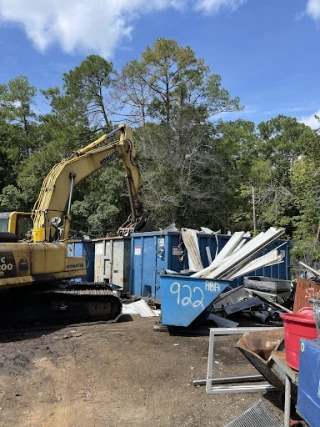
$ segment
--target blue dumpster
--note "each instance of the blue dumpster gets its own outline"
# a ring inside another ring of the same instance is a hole
[[[173,270],[178,272],[188,267],[187,266],[186,256],[182,258],[183,252],[179,245],[181,243],[179,233],[175,232],[150,232],[146,233],[133,233],[131,236],[131,269],[130,273],[131,293],[138,296],[152,296],[153,299],[161,300],[160,287],[160,274],[162,270],[167,269]]]
[[[84,258],[85,260],[87,270],[87,274],[85,277],[81,278],[74,279],[74,281],[79,282],[94,282],[94,242],[86,242],[79,240],[73,240],[68,242],[68,256],[79,256]]]
[[[150,232],[146,233],[133,233],[131,236],[131,262],[130,275],[131,293],[136,295],[145,297],[150,296],[154,299],[161,300],[160,272],[166,269],[178,272],[188,268],[188,263],[187,254],[182,243],[181,237],[178,232]],[[268,247],[258,256],[260,256],[281,245],[279,251],[282,251],[284,256],[282,264],[275,265],[267,267],[251,272],[250,275],[267,277],[290,280],[290,243],[286,240],[279,240]],[[213,235],[199,233],[198,236],[200,254],[204,267],[207,267],[209,263],[205,247],[209,247],[213,259],[227,243],[231,237],[230,235]],[[231,282],[230,286],[235,287],[243,284],[243,276]]]
[[[161,303],[162,324],[167,325],[188,327],[198,316],[202,314],[205,310],[218,296],[222,292],[230,285],[231,281],[204,279],[178,275],[160,275],[161,297],[162,305]]]

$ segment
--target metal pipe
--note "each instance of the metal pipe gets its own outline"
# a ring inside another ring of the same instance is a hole
[[[276,390],[272,385],[268,384],[261,384],[257,385],[251,385],[235,386],[231,385],[221,386],[212,387],[208,392],[208,394],[214,394],[235,393],[244,393],[255,392],[272,391]]]
[[[303,267],[307,269],[318,277],[319,275],[320,277],[320,272],[316,270],[304,263],[300,261],[299,260],[299,264]]]
[[[212,384],[228,384],[232,383],[253,382],[257,382],[264,381],[265,379],[262,375],[258,374],[258,375],[236,376],[230,377],[212,378]],[[206,385],[206,379],[192,379],[191,384],[195,386],[199,386]]]
[[[69,215],[71,211],[71,207],[72,197],[74,185],[74,179],[76,176],[76,174],[75,173],[71,173],[70,176],[71,181],[70,190],[69,199],[68,203],[67,214]]]
[[[266,323],[269,319],[269,315],[268,312],[264,311],[252,311],[251,313],[254,318],[258,320],[258,321],[262,323]]]
[[[287,374],[286,376],[285,387],[285,393],[284,412],[284,427],[290,427],[290,420],[291,400],[291,383],[290,379]]]

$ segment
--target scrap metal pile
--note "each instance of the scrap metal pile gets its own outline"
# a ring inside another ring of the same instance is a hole
[[[274,280],[266,278],[265,282],[261,280],[261,277],[255,278],[244,278],[244,285],[231,290],[220,295],[213,303],[209,310],[212,314],[208,317],[220,326],[229,327],[237,327],[239,323],[227,318],[237,314],[248,319],[252,319],[260,323],[274,323],[281,322],[280,315],[281,312],[292,312],[278,302],[286,303],[291,295],[291,282],[283,280]],[[286,291],[265,292],[262,290],[251,289],[250,286],[259,286],[259,284],[272,284],[276,287],[286,289]]]
[[[280,313],[284,311],[291,312],[288,308],[292,290],[291,281],[258,276],[245,276],[252,272],[268,266],[279,264],[283,262],[283,253],[279,250],[281,245],[263,254],[268,246],[277,241],[285,230],[272,227],[268,230],[251,239],[249,234],[243,231],[234,233],[224,247],[212,257],[209,248],[206,248],[209,262],[209,266],[204,268],[201,258],[196,230],[186,229],[181,229],[182,239],[187,249],[189,266],[191,277],[215,280],[231,280],[232,289],[219,295],[208,309],[211,313],[207,319],[214,321],[218,326],[227,327],[235,327],[240,324],[234,321],[235,313],[261,323],[272,323],[281,322]],[[238,287],[234,279],[243,278],[243,285]]]
[[[258,258],[257,257],[266,247],[277,240],[284,233],[284,229],[277,229],[272,227],[266,232],[262,232],[252,239],[248,240],[248,234],[242,231],[234,233],[228,242],[218,254],[207,268],[203,268],[198,245],[196,230],[182,229],[182,237],[185,245],[188,251],[189,269],[197,272],[192,276],[195,277],[226,280],[232,280],[245,275],[253,271],[263,267],[281,263],[283,257],[277,248]]]

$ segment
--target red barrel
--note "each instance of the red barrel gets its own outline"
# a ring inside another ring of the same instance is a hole
[[[318,338],[317,330],[312,308],[308,307],[309,308],[303,308],[296,313],[280,313],[284,323],[286,357],[286,361],[289,366],[295,370],[299,370],[299,363],[300,341],[301,338],[308,340],[312,340]]]

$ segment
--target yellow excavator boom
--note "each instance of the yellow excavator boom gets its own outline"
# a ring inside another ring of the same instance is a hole
[[[125,125],[120,125],[117,129],[109,134],[103,136],[78,151],[72,156],[55,165],[51,170],[44,181],[38,198],[33,208],[34,218],[34,232],[35,240],[55,240],[53,236],[56,234],[56,217],[62,219],[65,214],[66,205],[67,206],[65,226],[63,239],[67,239],[69,228],[72,194],[74,187],[83,179],[89,176],[103,167],[108,163],[118,157],[122,158],[126,172],[132,214],[131,219],[133,226],[142,219],[142,228],[148,224],[149,228],[148,214],[143,207],[142,192],[142,181],[139,166],[136,157],[136,151],[132,139],[132,133],[130,128]],[[101,144],[106,142],[108,138],[116,132],[120,132],[120,139],[121,140],[100,146]],[[129,232],[133,230],[127,227]]]

